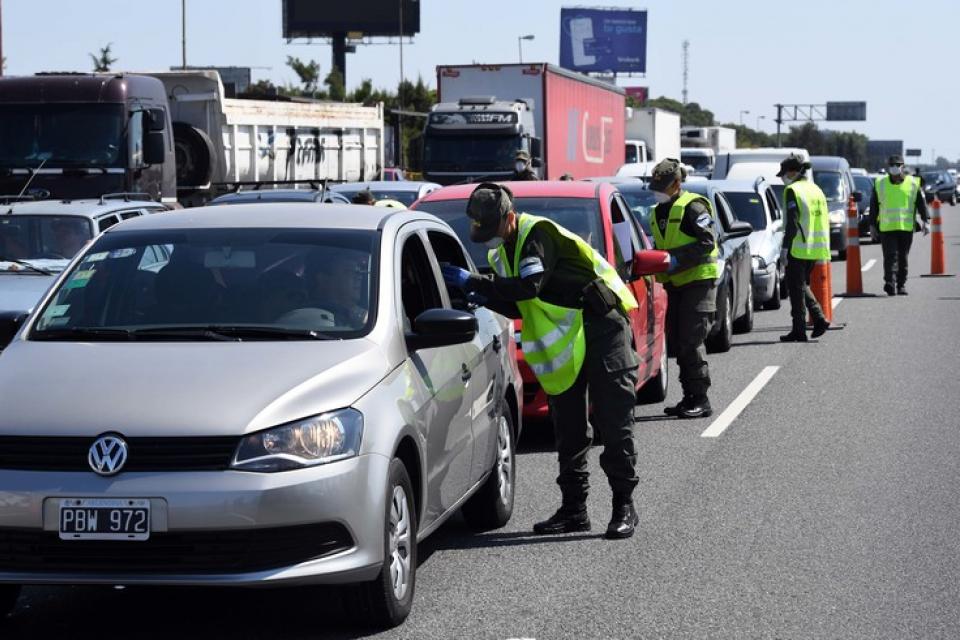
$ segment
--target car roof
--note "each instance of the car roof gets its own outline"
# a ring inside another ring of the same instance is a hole
[[[411,220],[411,211],[362,205],[326,203],[322,208],[312,203],[242,203],[232,207],[208,206],[178,210],[163,215],[138,217],[111,228],[107,232],[122,231],[167,230],[192,228],[302,228],[376,230],[384,227],[391,218],[399,216],[405,221]],[[429,214],[419,213],[418,217],[431,220],[438,220]]]
[[[289,201],[313,201],[319,196],[320,191],[316,189],[302,189],[285,188],[281,189],[273,189],[238,191],[219,196],[211,201],[210,204],[216,204],[225,202],[270,200],[274,198]]]
[[[29,200],[12,203],[0,206],[0,215],[41,215],[58,216],[69,215],[87,217],[93,219],[120,210],[127,210],[140,207],[165,208],[162,204],[151,200],[130,200],[122,199],[99,199],[53,200]]]
[[[409,191],[418,192],[423,186],[439,188],[441,185],[432,182],[422,181],[357,181],[359,182],[343,183],[329,186],[328,188],[333,191],[348,191],[369,189],[374,190]]]
[[[514,196],[519,198],[530,197],[546,197],[595,198],[607,190],[613,191],[615,187],[608,183],[595,183],[583,181],[518,181],[516,182],[497,182],[506,186],[513,192]],[[419,200],[420,203],[462,199],[467,199],[477,187],[476,183],[443,187],[428,194]]]
[[[812,169],[822,171],[840,171],[849,170],[849,163],[845,158],[838,156],[812,156],[810,159]]]
[[[712,185],[724,192],[756,193],[761,184],[770,186],[766,180],[761,177],[754,181],[746,180],[713,180],[707,181]]]

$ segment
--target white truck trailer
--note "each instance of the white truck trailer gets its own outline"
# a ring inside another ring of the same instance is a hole
[[[627,107],[626,112],[626,129],[625,162],[629,164],[634,163],[657,162],[666,158],[680,158],[680,115],[674,112],[652,107],[632,108]]]

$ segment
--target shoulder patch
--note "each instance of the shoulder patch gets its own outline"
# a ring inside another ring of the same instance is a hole
[[[713,225],[713,221],[711,215],[705,211],[704,213],[700,214],[696,220],[696,224],[700,227],[705,229],[710,227]]]

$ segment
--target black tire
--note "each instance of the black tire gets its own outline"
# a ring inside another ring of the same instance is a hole
[[[4,584],[0,586],[0,620],[8,616],[14,610],[21,591],[21,585]]]
[[[666,399],[668,389],[669,373],[669,361],[667,349],[666,338],[663,338],[662,353],[659,370],[656,376],[646,381],[637,394],[637,404],[650,404],[662,402]]]
[[[185,123],[173,122],[177,187],[200,187],[210,183],[217,170],[217,156],[211,139],[204,131]]]
[[[708,337],[705,344],[708,353],[723,353],[730,350],[732,341],[732,329],[731,312],[732,304],[731,293],[725,287],[718,291],[716,319],[717,331]]]
[[[767,310],[775,310],[780,309],[782,305],[781,288],[781,284],[778,269],[778,271],[775,275],[774,289],[772,297],[763,304],[763,308]]]
[[[747,298],[745,306],[746,310],[743,315],[736,319],[733,323],[733,332],[739,334],[747,333],[752,331],[754,323],[754,297],[752,284],[747,284]]]
[[[358,622],[381,628],[392,628],[403,622],[411,611],[414,596],[417,561],[417,515],[412,484],[404,464],[395,457],[390,463],[387,486],[384,529],[384,561],[380,573],[374,581],[354,586],[344,601],[349,612]],[[395,502],[405,504],[407,529],[409,542],[406,556],[408,568],[406,587],[399,599],[395,592],[392,568],[393,564],[392,546],[393,522],[396,518]],[[403,499],[394,500],[395,492],[399,487],[404,493]]]
[[[513,418],[508,405],[504,399],[501,404],[497,427],[497,449],[494,464],[489,477],[473,496],[468,499],[461,510],[468,527],[476,531],[486,531],[503,527],[509,522],[513,512],[516,483],[516,433]]]

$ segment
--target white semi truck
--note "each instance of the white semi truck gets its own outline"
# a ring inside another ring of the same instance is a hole
[[[636,163],[655,163],[667,158],[680,158],[680,115],[674,112],[652,107],[628,108],[626,110],[626,123],[625,162],[629,164]]]

